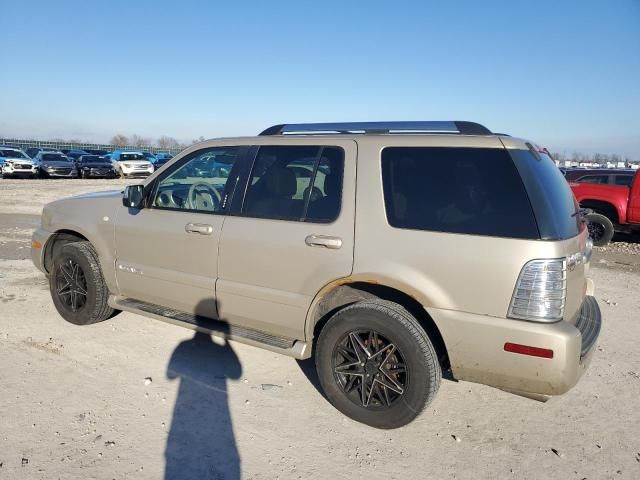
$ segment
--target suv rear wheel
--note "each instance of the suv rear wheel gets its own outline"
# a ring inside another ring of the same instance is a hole
[[[393,302],[374,300],[355,303],[337,312],[323,328],[317,343],[316,364],[320,383],[329,401],[341,412],[355,420],[377,428],[396,428],[408,424],[430,403],[438,390],[441,378],[441,370],[435,350],[429,338],[416,319],[403,307]]]
[[[87,325],[105,320],[120,312],[112,309],[107,303],[109,292],[102,275],[96,251],[90,243],[86,241],[66,243],[54,258],[53,269],[49,277],[50,290],[55,307],[61,316],[71,323],[79,325]]]

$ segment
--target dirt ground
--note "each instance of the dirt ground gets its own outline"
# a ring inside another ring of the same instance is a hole
[[[444,381],[436,399],[420,418],[405,428],[391,431],[374,430],[345,418],[330,405],[316,389],[312,365],[239,344],[225,344],[181,328],[126,313],[100,324],[81,328],[64,322],[53,309],[45,278],[29,261],[30,232],[37,226],[43,203],[70,194],[123,187],[124,182],[108,180],[38,181],[0,180],[0,479],[227,479],[394,478],[523,479],[640,479],[640,250],[637,243],[616,243],[595,253],[591,271],[604,318],[598,351],[589,371],[574,390],[546,405],[473,383]]]

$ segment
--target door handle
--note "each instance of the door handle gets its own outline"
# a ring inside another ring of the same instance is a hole
[[[337,249],[341,248],[342,244],[342,239],[338,237],[333,236],[317,235],[310,235],[305,238],[306,245],[313,247],[322,247],[330,249]]]
[[[194,223],[189,223],[185,225],[185,231],[188,233],[197,233],[203,235],[211,235],[213,232],[213,225]]]

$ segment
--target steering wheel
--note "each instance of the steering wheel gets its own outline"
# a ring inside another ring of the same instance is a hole
[[[190,186],[187,197],[187,203],[189,208],[195,210],[203,210],[203,208],[199,208],[198,204],[198,196],[203,193],[199,189],[201,188],[208,191],[211,195],[212,203],[210,211],[215,211],[219,206],[221,202],[221,196],[219,192],[213,187],[209,184],[205,182],[196,182]],[[204,208],[206,210],[210,209]]]

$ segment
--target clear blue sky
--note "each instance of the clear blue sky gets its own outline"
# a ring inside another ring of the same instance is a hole
[[[640,161],[640,0],[582,1],[368,1],[163,1],[3,1],[0,43],[0,136],[77,138],[105,142],[114,134],[169,135],[185,141],[198,137],[254,134],[270,124],[286,122],[376,120],[459,119],[479,121],[491,129],[524,136],[557,150],[626,154]]]

